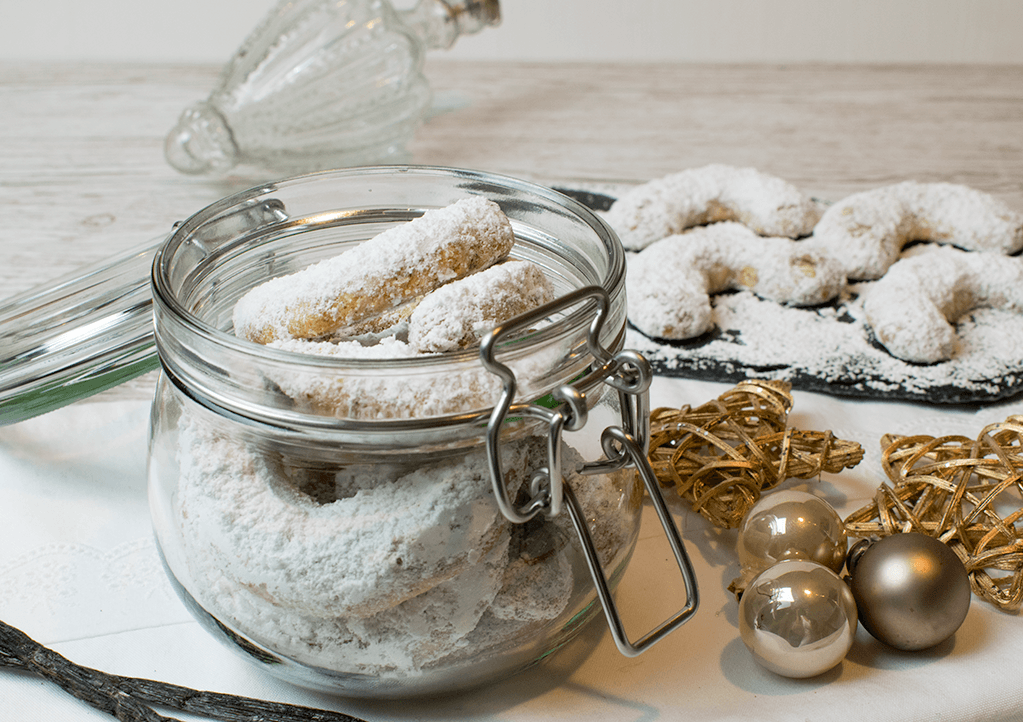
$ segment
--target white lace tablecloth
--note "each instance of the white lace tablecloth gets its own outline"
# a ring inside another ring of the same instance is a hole
[[[1023,621],[975,599],[964,625],[951,641],[924,653],[901,653],[881,646],[860,630],[853,650],[839,667],[813,680],[787,680],[756,666],[738,638],[736,604],[725,588],[737,572],[733,532],[717,532],[698,517],[681,509],[676,512],[699,577],[703,604],[693,620],[636,660],[620,656],[599,618],[575,642],[534,669],[489,688],[440,700],[393,703],[340,700],[294,688],[265,675],[209,637],[190,617],[165,580],[151,534],[146,495],[146,402],[84,402],[21,424],[0,429],[0,618],[79,663],[124,675],[153,678],[189,686],[334,709],[372,720],[626,720],[802,720],[941,721],[1023,719],[1023,668],[1018,661],[1023,642]],[[867,455],[859,467],[809,482],[786,483],[822,494],[844,514],[862,505],[882,480],[877,442],[882,432],[976,435],[983,426],[1023,412],[1023,402],[953,409],[918,405],[852,401],[796,391],[790,424],[805,429],[831,429],[838,437],[861,442]],[[668,549],[650,512],[634,560],[619,594],[634,637],[678,606],[672,595],[679,587]],[[0,721],[102,720],[108,718],[31,675],[0,670]],[[723,384],[657,379],[651,395],[655,406],[699,405],[729,388]]]

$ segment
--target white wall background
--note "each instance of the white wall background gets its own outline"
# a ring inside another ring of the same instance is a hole
[[[904,62],[1023,63],[1023,0],[502,0],[503,25],[460,40],[449,56],[465,59],[584,61],[588,60],[732,62]],[[145,62],[224,62],[275,0],[29,0],[0,0],[0,60],[121,60]],[[414,0],[394,0],[397,7],[409,7]]]

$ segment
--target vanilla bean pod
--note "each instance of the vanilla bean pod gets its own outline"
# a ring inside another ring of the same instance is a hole
[[[196,690],[163,682],[113,675],[78,665],[33,640],[22,632],[0,621],[0,666],[33,672],[53,682],[75,697],[125,722],[156,722],[173,719],[158,714],[151,707],[156,706],[227,722],[364,722],[357,718],[341,713],[220,693]]]

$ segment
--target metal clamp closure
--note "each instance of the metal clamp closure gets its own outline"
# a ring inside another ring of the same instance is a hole
[[[647,361],[637,352],[626,350],[613,355],[600,344],[600,334],[610,307],[609,297],[601,287],[583,287],[535,310],[519,316],[492,330],[481,342],[480,357],[486,369],[503,380],[503,391],[487,425],[487,456],[495,497],[502,514],[513,523],[525,523],[540,513],[553,518],[566,507],[577,534],[616,646],[626,656],[636,656],[688,620],[696,611],[699,601],[695,574],[684,545],[647,458],[649,438],[649,387],[653,374]],[[562,432],[583,429],[588,418],[585,394],[573,385],[563,385],[553,392],[555,408],[527,403],[513,404],[517,387],[514,371],[495,359],[496,346],[503,338],[526,329],[543,318],[586,301],[595,301],[596,311],[588,332],[588,349],[595,362],[591,370],[579,384],[584,387],[596,379],[619,391],[622,426],[611,426],[603,430],[600,440],[605,457],[582,465],[575,473],[582,474],[604,473],[631,466],[636,468],[647,490],[670,545],[685,586],[686,600],[683,608],[635,642],[628,638],[584,515],[571,487],[565,483],[562,471]],[[529,499],[517,508],[505,483],[500,454],[500,432],[508,416],[541,420],[548,424],[547,447],[548,465],[535,471],[529,483]]]

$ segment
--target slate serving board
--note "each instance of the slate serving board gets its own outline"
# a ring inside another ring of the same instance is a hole
[[[630,325],[626,345],[644,354],[659,375],[735,383],[746,378],[776,379],[790,381],[794,388],[846,397],[917,401],[935,404],[975,404],[1007,399],[1023,393],[1023,315],[997,309],[977,308],[956,322],[960,346],[949,361],[926,365],[909,363],[891,356],[875,339],[864,317],[859,298],[867,283],[852,284],[839,299],[824,306],[808,308],[791,307],[760,299],[749,292],[725,293],[712,297],[716,328],[700,337],[680,342],[648,337]],[[599,213],[606,211],[616,199],[613,192],[556,187],[560,191]]]

